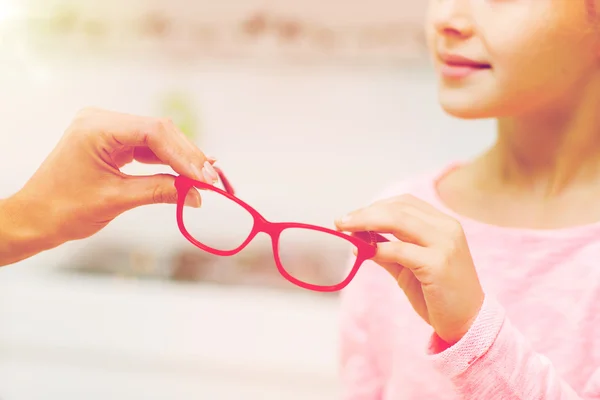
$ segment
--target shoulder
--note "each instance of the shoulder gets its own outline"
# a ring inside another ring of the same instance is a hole
[[[425,201],[431,201],[436,195],[435,185],[438,180],[456,167],[457,163],[453,163],[442,168],[437,168],[424,171],[417,174],[409,178],[391,182],[385,186],[373,197],[373,201],[381,200],[405,194],[409,194],[419,198]]]

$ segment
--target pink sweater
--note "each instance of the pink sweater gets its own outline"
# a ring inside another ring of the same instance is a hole
[[[344,400],[409,400],[466,399],[485,400],[508,399],[533,400],[600,399],[600,223],[579,227],[555,230],[534,230],[505,228],[488,225],[459,216],[446,207],[437,196],[434,183],[440,174],[432,174],[394,186],[380,197],[385,198],[409,192],[462,221],[486,296],[483,308],[471,329],[456,345],[448,348],[432,334],[432,329],[418,317],[393,279],[380,267],[373,263],[365,263],[352,283],[342,292],[341,357]]]

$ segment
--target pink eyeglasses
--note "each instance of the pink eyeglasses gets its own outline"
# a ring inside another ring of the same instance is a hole
[[[278,270],[285,279],[302,288],[320,292],[332,292],[341,290],[349,284],[356,274],[362,263],[376,255],[377,243],[388,240],[375,232],[360,232],[349,235],[335,230],[309,224],[273,222],[268,221],[252,207],[234,196],[234,189],[220,168],[214,167],[218,174],[224,190],[209,184],[181,176],[176,177],[175,183],[178,193],[177,216],[178,227],[185,238],[199,248],[214,255],[231,256],[240,252],[262,231],[271,237],[274,259]],[[336,247],[345,257],[355,248],[356,260],[349,272],[339,260],[332,261],[333,272],[327,274],[311,272],[311,266],[301,265],[293,255],[293,251],[303,240],[318,252],[322,244],[326,253]],[[184,205],[187,194],[193,188],[201,189],[203,202],[201,209],[206,214],[200,218],[195,218],[196,209]],[[212,207],[206,204],[206,198],[213,198],[218,205]],[[230,229],[233,224],[224,225],[229,221],[236,222],[236,228],[246,225],[244,229]],[[221,234],[220,239],[210,226],[212,221],[215,230],[220,230]],[[213,214],[224,214],[219,219]]]

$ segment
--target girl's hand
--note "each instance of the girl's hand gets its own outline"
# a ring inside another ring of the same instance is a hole
[[[121,213],[138,206],[156,203],[176,203],[177,195],[173,176],[166,174],[147,176],[129,176],[120,171],[121,167],[135,160],[144,163],[169,165],[177,173],[212,184],[217,177],[212,168],[213,159],[209,159],[180,132],[170,120],[124,114],[96,109],[86,109],[78,113],[55,148],[23,188],[6,201],[16,225],[25,226],[40,233],[48,242],[45,247],[53,247],[66,241],[88,237],[100,230]],[[190,206],[200,206],[200,197],[196,191],[191,191],[186,200]]]
[[[440,338],[451,345],[459,341],[470,328],[482,305],[484,296],[462,228],[458,221],[442,213],[427,203],[410,195],[405,195],[377,202],[367,207],[353,212],[336,222],[338,229],[346,232],[369,231],[392,234],[399,240],[379,244],[377,253],[373,260],[386,269],[394,278],[405,293],[416,312],[432,327]]]

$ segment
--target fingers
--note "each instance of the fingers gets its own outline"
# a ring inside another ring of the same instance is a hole
[[[131,176],[126,178],[123,182],[124,183],[119,200],[123,202],[123,208],[128,209],[144,205],[165,203],[170,204],[177,204],[178,200],[178,193],[174,183],[174,176],[166,174],[158,174],[149,176]],[[201,198],[199,193],[195,188],[191,188],[187,194],[185,200],[185,205],[196,208],[201,207]]]
[[[202,203],[201,195],[200,194],[196,188],[192,187],[191,187],[186,195],[185,202],[183,203],[187,206],[195,208],[200,208]],[[157,200],[154,198],[153,196],[153,200]]]
[[[377,247],[377,254],[371,259],[387,270],[397,282],[402,289],[406,290],[409,286],[419,283],[423,284],[430,284],[432,280],[432,266],[436,264],[435,254],[431,249],[413,244],[400,241],[379,243]]]
[[[117,146],[127,146],[139,148],[148,148],[154,156],[147,152],[139,152],[142,159],[154,163],[159,162],[168,165],[177,173],[203,182],[214,183],[214,174],[210,170],[211,164],[203,152],[190,142],[170,120],[116,113],[105,111],[92,111],[87,112],[93,114],[88,118],[103,118],[107,125],[104,130]]]
[[[389,263],[381,262],[377,262],[377,264],[384,268],[396,281],[398,278],[398,276],[400,276],[405,268],[401,265],[397,263],[393,262],[387,262]]]
[[[336,222],[337,228],[343,231],[351,232],[362,231],[373,231],[381,233],[390,233],[399,239],[407,242],[423,246],[428,246],[435,242],[437,238],[437,232],[433,225],[425,220],[422,216],[422,212],[409,205],[399,203],[385,202],[380,202],[367,207],[353,212]]]
[[[135,147],[134,150],[134,160],[146,164],[163,164],[163,161],[158,158],[149,147]],[[217,161],[214,157],[207,156],[208,162],[212,165]]]
[[[377,254],[371,259],[374,261],[381,264],[397,264],[411,270],[417,270],[430,264],[428,259],[430,252],[428,249],[414,244],[400,241],[391,242],[379,243],[377,247]],[[397,279],[397,274],[393,276]],[[398,271],[397,267],[394,272]]]
[[[137,161],[146,164],[161,164],[164,162],[158,158],[149,148],[145,147],[134,147],[134,153],[133,158]]]
[[[382,267],[395,279],[402,289],[407,290],[413,285],[419,282],[415,277],[422,277],[427,274],[425,270],[431,263],[431,253],[429,249],[424,247],[400,241],[380,243],[377,246],[377,254],[370,259]]]

